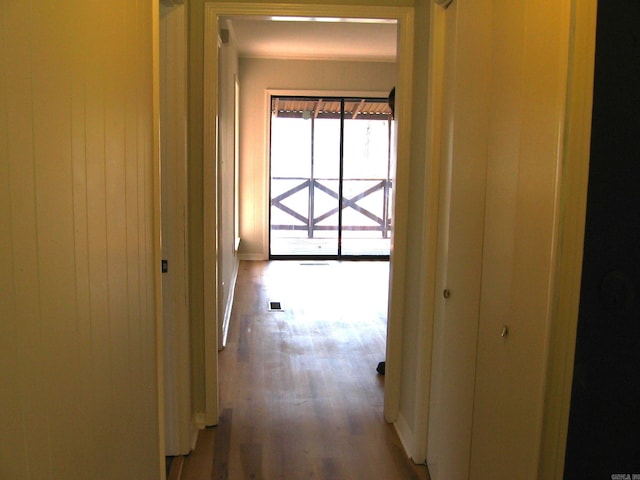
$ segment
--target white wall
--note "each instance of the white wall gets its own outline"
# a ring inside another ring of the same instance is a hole
[[[240,63],[241,102],[240,187],[240,233],[241,238],[240,253],[243,259],[266,259],[268,255],[269,196],[268,189],[268,136],[269,108],[267,90],[302,91],[330,92],[336,94],[343,92],[369,92],[386,96],[395,84],[397,76],[395,63],[306,61],[255,59],[242,58]]]
[[[2,2],[0,10],[0,326],[0,479],[161,479],[157,360],[156,299],[158,247],[155,186],[157,160],[153,63],[155,2],[88,3],[78,0],[58,2]]]

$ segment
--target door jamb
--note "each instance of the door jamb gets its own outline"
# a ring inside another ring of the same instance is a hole
[[[564,141],[562,146],[564,156],[561,175],[561,207],[558,230],[555,276],[556,291],[551,314],[551,330],[549,334],[543,419],[541,437],[538,479],[562,478],[564,471],[564,461],[568,428],[581,281],[590,148],[597,6],[597,0],[571,0],[571,27],[568,56],[568,74]]]

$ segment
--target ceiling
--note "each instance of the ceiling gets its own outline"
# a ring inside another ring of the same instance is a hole
[[[392,20],[334,19],[310,19],[292,18],[276,20],[271,17],[259,17],[239,16],[225,19],[231,34],[236,38],[240,57],[292,59],[304,59],[394,62],[396,58],[397,32],[397,23]]]

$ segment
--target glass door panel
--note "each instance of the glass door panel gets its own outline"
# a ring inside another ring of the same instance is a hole
[[[318,256],[337,257],[339,253],[338,240],[339,225],[338,221],[339,201],[337,185],[339,178],[340,152],[340,118],[324,117],[324,111],[335,103],[316,98],[274,97],[272,101],[271,132],[271,198],[270,255],[299,257]]]
[[[342,207],[343,211],[341,253],[346,256],[388,256],[390,252],[391,200],[390,163],[390,117],[387,112],[387,102],[382,100],[346,99],[345,104],[343,163],[343,190]]]
[[[310,184],[312,143],[311,138],[311,123],[301,118],[279,116],[272,116],[271,131],[271,173],[270,190],[271,200],[270,223],[270,247],[272,255],[290,255],[300,239],[306,239],[308,232],[310,201],[309,188]]]
[[[299,257],[388,256],[390,244],[391,183],[390,178],[389,153],[390,110],[385,99],[354,99],[332,98],[273,97],[271,104],[271,172],[270,253],[272,257]]]
[[[327,102],[319,101],[318,117],[314,119],[313,172],[313,237],[317,245],[315,254],[320,255],[327,254],[339,255],[339,188],[340,166],[340,118],[329,118],[320,114],[323,110],[323,105]]]

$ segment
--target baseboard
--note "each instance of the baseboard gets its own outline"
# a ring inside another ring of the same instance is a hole
[[[193,417],[191,424],[191,430],[190,434],[191,444],[191,451],[195,450],[199,432],[206,428],[205,415],[202,413],[196,413]]]
[[[207,427],[206,422],[206,418],[205,413],[201,412],[199,412],[194,414],[193,421],[193,425],[195,426],[196,432],[200,430],[204,429]]]
[[[225,348],[226,344],[229,327],[234,299],[235,291],[237,280],[239,266],[238,262],[236,262],[232,273],[232,277],[229,290],[228,297],[226,300],[225,309],[223,320],[222,333],[222,337],[220,345],[221,349]]]
[[[268,256],[267,255],[261,253],[257,254],[239,253],[238,257],[240,261],[264,261],[268,260]]]
[[[399,438],[405,452],[408,458],[413,458],[414,434],[405,418],[401,411],[393,425]]]

